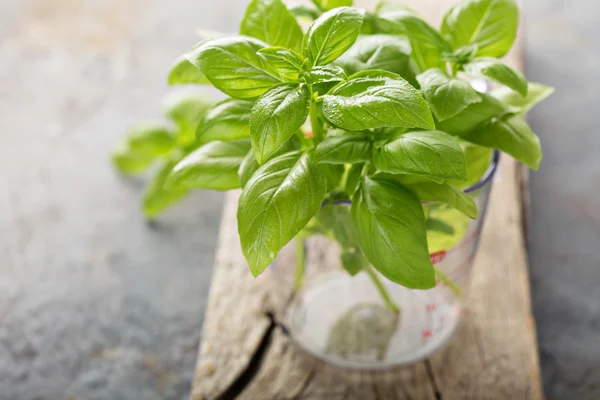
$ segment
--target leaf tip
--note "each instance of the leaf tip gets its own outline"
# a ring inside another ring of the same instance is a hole
[[[529,89],[528,84],[525,80],[524,84],[519,85],[516,89],[517,89],[517,92],[524,98],[526,98],[529,92]]]
[[[269,157],[262,153],[264,152],[258,151],[260,152],[255,152],[255,156],[256,160],[259,165],[263,165],[264,163],[268,158]]]
[[[525,164],[534,171],[538,171],[542,160],[543,158],[543,154],[540,141],[538,136],[534,134],[535,152],[534,157],[527,163]]]
[[[468,206],[467,212],[467,216],[470,218],[475,220],[476,219],[479,217],[479,211],[475,203],[473,201],[473,204]]]
[[[418,127],[421,128],[429,130],[435,130],[436,128],[435,122],[433,116],[430,106],[427,103],[427,113],[425,113],[425,117],[422,119],[423,123]]]
[[[167,81],[166,79],[167,85],[172,86],[178,83],[174,75],[174,72],[172,71],[170,71],[167,77]]]
[[[265,263],[258,264],[250,263],[249,261],[249,269],[253,277],[256,278],[263,273],[266,268],[267,268],[269,264],[265,265],[261,265]]]
[[[158,214],[156,210],[149,206],[145,204],[144,203],[142,210],[146,221],[151,222],[149,223],[154,222]]]
[[[530,162],[526,163],[526,166],[535,171],[538,171],[542,160],[542,155],[540,154],[535,160],[529,161]]]

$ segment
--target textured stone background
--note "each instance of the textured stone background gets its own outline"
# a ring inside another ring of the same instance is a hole
[[[533,206],[530,252],[533,305],[537,324],[545,391],[549,400],[600,400],[600,254],[600,157],[600,137],[596,121],[600,107],[600,54],[598,20],[600,16],[600,2],[592,0],[524,0],[526,5],[526,71],[531,79],[548,83],[556,87],[557,91],[548,101],[530,114],[530,122],[542,138],[544,158],[539,172],[532,174],[531,191]]]
[[[127,125],[136,119],[160,115],[160,97],[166,92],[165,75],[172,60],[196,42],[196,27],[233,32],[243,12],[244,0],[5,0],[0,2],[0,311],[0,400],[127,400],[186,399],[192,374],[209,283],[222,199],[219,193],[199,192],[161,218],[156,226],[146,226],[137,208],[143,179],[120,179],[109,166],[108,153]],[[600,61],[597,43],[598,2],[579,0],[526,0],[527,71],[531,79],[556,85],[559,93],[532,114],[531,121],[544,140],[545,158],[540,172],[533,175],[532,280],[546,391],[548,399],[600,399],[600,265],[595,251],[600,239],[600,162],[596,155],[600,140],[593,117],[600,104],[597,80]]]
[[[138,208],[143,179],[122,180],[110,167],[109,153],[127,125],[138,119],[160,115],[160,99],[166,91],[165,76],[173,59],[197,42],[196,27],[234,31],[243,11],[236,1],[173,0],[5,0],[0,2],[0,185],[0,400],[59,400],[68,399],[145,400],[186,398],[195,362],[207,292],[209,285],[222,199],[219,193],[199,192],[163,217],[155,227],[146,226]]]

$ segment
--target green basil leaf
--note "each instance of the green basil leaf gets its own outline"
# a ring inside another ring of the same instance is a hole
[[[331,205],[329,204],[321,207],[315,218],[317,219],[321,232],[331,238],[339,242],[340,246],[344,249],[355,251],[359,248],[357,232],[352,219],[350,206],[346,205]]]
[[[316,6],[322,10],[327,11],[335,8],[342,7],[349,7],[353,5],[353,0],[312,0],[312,1]]]
[[[491,149],[473,144],[462,140],[460,144],[465,155],[467,168],[467,177],[466,181],[451,180],[447,183],[459,188],[467,188],[475,184],[480,181],[489,168],[492,160],[493,151]]]
[[[300,72],[303,72],[303,61],[298,54],[288,49],[280,47],[269,47],[260,50],[258,54],[266,59],[277,71],[285,80],[292,81],[298,80]]]
[[[333,236],[340,244],[343,250],[351,254],[362,256],[358,239],[358,235],[352,218],[350,206],[342,205],[333,205],[322,207],[326,212],[329,208],[333,214],[329,217],[328,224],[331,228]],[[355,268],[347,268],[348,266],[344,261],[343,263],[344,267],[352,273],[357,269]],[[362,267],[365,267],[368,262],[363,257]],[[354,260],[348,260],[351,264],[356,265],[356,259]],[[344,258],[342,254],[342,261]]]
[[[223,190],[227,190],[241,187],[238,177],[238,172],[240,165],[250,149],[250,142],[246,139],[225,142],[217,141],[211,142],[201,147],[184,157],[173,169],[167,180],[166,185],[168,189],[176,187],[200,188],[204,189]]]
[[[273,88],[258,99],[251,112],[250,123],[250,133],[253,147],[258,162],[262,164],[305,123],[308,116],[309,109],[310,95],[307,87],[303,85],[282,85]]]
[[[129,174],[133,174],[141,172],[151,165],[156,158],[168,154],[175,147],[175,139],[173,134],[169,128],[161,122],[145,121],[136,124],[127,131],[126,136],[117,146],[112,154],[112,159],[113,163],[122,173]]]
[[[369,266],[368,262],[361,252],[356,229],[350,211],[350,207],[346,205],[336,205],[328,204],[321,207],[317,213],[303,230],[300,235],[309,236],[319,234],[323,235],[337,242],[341,249],[341,262],[344,269],[352,275],[356,274]]]
[[[334,82],[325,82],[312,85],[312,90],[313,94],[323,94],[327,93],[340,82],[332,81]],[[316,106],[320,110],[322,109],[322,105],[321,102],[317,102]],[[322,115],[322,112],[320,112],[320,119],[321,117],[324,123],[326,121]]]
[[[477,44],[470,44],[472,45],[467,45],[459,48],[445,55],[446,60],[456,64],[462,65],[467,63],[471,61],[476,55],[478,48]]]
[[[256,160],[255,154],[253,149],[251,149],[243,160],[238,171],[238,177],[242,188],[244,187],[254,173],[260,166]],[[290,152],[299,150],[301,147],[301,143],[297,136],[292,136],[289,140],[282,145],[273,155],[276,156]]]
[[[346,172],[343,178],[344,182],[343,182],[342,186],[346,192],[351,196],[353,195],[357,188],[361,178],[362,178],[362,171],[364,167],[364,164],[354,164],[350,165],[346,165]]]
[[[251,110],[254,104],[254,101],[235,99],[228,99],[217,104],[207,112],[202,123],[198,128],[197,135],[199,143],[204,144],[214,140],[227,141],[249,137],[250,133],[250,128],[249,123]]]
[[[487,94],[483,93],[478,93],[482,101],[473,103],[454,116],[443,121],[438,121],[436,124],[437,129],[453,135],[457,135],[461,136],[466,134],[481,124],[505,113],[509,110],[502,102]]]
[[[380,171],[371,176],[377,179],[389,181],[399,184],[403,186],[409,184],[427,182],[431,182],[441,184],[446,182],[447,180],[443,178],[439,178],[431,176],[419,175],[415,174],[399,173],[389,173]]]
[[[310,220],[318,211],[325,196],[327,185],[326,178],[312,160],[310,154],[297,152],[282,155],[272,159],[259,168],[247,183],[240,198],[237,216],[241,246],[253,276],[258,276],[274,260],[281,248],[291,240]]]
[[[346,7],[335,8],[322,14],[310,27],[306,35],[305,35],[303,48],[305,57],[310,60],[312,66],[328,64],[336,59],[352,46],[358,36],[363,20],[364,14],[364,10]]]
[[[364,70],[374,69],[388,71],[399,75],[408,81],[414,86],[416,86],[416,67],[410,57],[411,49],[408,41],[398,36],[386,35],[363,35],[359,37],[353,46],[336,61],[347,73],[351,75]]]
[[[459,78],[452,77],[440,69],[434,68],[416,76],[425,97],[429,104],[433,113],[439,122],[454,116],[466,108],[471,104],[480,102],[481,98],[475,89],[473,89],[469,82]]]
[[[240,34],[254,37],[267,43],[273,46],[278,46],[290,49],[298,52],[302,50],[303,33],[301,27],[286,6],[281,0],[252,0],[248,6],[240,27]]]
[[[374,138],[377,140],[389,140],[389,138],[393,136],[397,136],[404,133],[406,133],[411,129],[405,128],[383,128],[376,130],[374,133]]]
[[[471,75],[479,77],[486,77],[504,85],[518,92],[523,96],[527,96],[528,84],[523,74],[494,58],[490,57],[478,57],[463,66],[465,72]]]
[[[412,57],[418,68],[422,72],[430,68],[445,68],[444,54],[450,51],[450,46],[438,32],[426,22],[420,18],[412,11],[400,9],[383,11],[378,15],[377,24],[378,30],[383,33],[399,35],[405,35],[409,39],[412,50]]]
[[[203,73],[190,62],[184,55],[175,60],[168,75],[168,85],[187,84],[209,84],[210,82]]]
[[[354,276],[363,270],[369,268],[369,264],[367,260],[358,248],[357,250],[353,252],[349,250],[343,250],[341,256],[342,265],[345,270],[352,276]]]
[[[496,118],[472,131],[463,139],[479,145],[497,149],[509,154],[532,169],[537,170],[539,166],[542,156],[541,146],[538,138],[532,131],[522,115],[508,115],[499,118]]]
[[[253,98],[260,96],[272,86],[281,82],[281,78],[276,70],[262,57],[256,53],[261,49],[269,46],[265,43],[253,38],[238,36],[214,39],[203,43],[186,55],[187,59],[194,65],[199,68],[215,87],[229,96],[242,99]]]
[[[465,180],[467,177],[465,156],[456,138],[439,131],[418,131],[403,134],[393,139],[377,149],[374,156],[374,164],[379,171],[398,174],[413,174],[429,176],[436,178]]]
[[[126,144],[132,151],[158,156],[166,155],[173,149],[175,142],[172,131],[164,124],[160,122],[144,121],[136,124],[129,129],[126,134]]]
[[[357,232],[352,219],[351,208],[345,205],[326,205],[321,208],[315,217],[318,222],[318,228],[320,233],[338,242],[342,250],[341,255],[341,260],[343,268],[353,276],[362,270],[368,268],[369,264],[360,249]]]
[[[435,274],[429,255],[426,239],[426,225],[423,209],[417,197],[408,190],[391,182],[365,178],[354,195],[352,205],[352,215],[356,227],[361,248],[366,257],[374,267],[388,279],[409,288],[420,289],[428,289],[435,286]]]
[[[339,82],[345,80],[347,77],[345,71],[341,67],[334,65],[328,65],[326,66],[318,66],[314,67],[309,71],[305,72],[302,77],[305,82],[310,85],[331,82]]]
[[[309,21],[313,21],[318,18],[321,13],[319,10],[312,8],[304,6],[295,6],[290,9],[291,13],[298,18],[303,19],[305,19]]]
[[[184,146],[191,144],[194,140],[196,136],[196,131],[200,123],[212,105],[212,104],[201,95],[196,92],[175,92],[166,97],[163,103],[165,114],[169,116],[178,126],[177,138],[179,143]]]
[[[126,141],[121,141],[113,151],[111,158],[114,165],[121,173],[128,174],[134,174],[142,172],[150,166],[157,157],[157,155],[131,149]]]
[[[521,114],[525,114],[534,106],[548,97],[554,92],[554,88],[542,84],[530,82],[528,85],[527,96],[525,97],[505,87],[494,90],[491,94],[496,98],[508,105],[517,108]]]
[[[474,219],[478,217],[478,212],[477,207],[474,201],[470,196],[459,189],[447,184],[439,184],[431,182],[419,182],[421,183],[406,184],[404,186],[414,193],[421,201],[429,201],[442,202],[448,204],[449,206]]]
[[[467,0],[459,3],[450,9],[445,16],[441,28],[441,32],[455,49],[470,44],[476,44],[478,47],[477,56],[489,56],[499,58],[505,55],[513,45],[517,32],[519,16],[518,7],[515,0]]]
[[[260,166],[256,160],[253,149],[251,149],[247,154],[242,161],[238,170],[238,177],[241,187],[244,188],[249,180],[256,171]]]
[[[175,187],[167,189],[164,186],[169,175],[174,167],[178,162],[174,160],[169,160],[159,170],[151,182],[147,186],[144,192],[143,199],[143,211],[147,218],[151,220],[175,203],[179,201],[189,193],[189,188],[181,187]]]
[[[455,228],[450,224],[440,219],[432,218],[428,217],[426,221],[426,226],[428,233],[431,231],[442,233],[448,235],[453,235],[455,232]]]
[[[273,64],[281,63],[287,67],[293,67],[298,71],[302,71],[303,67],[303,60],[299,54],[291,50],[281,47],[273,46],[264,48],[258,51],[259,54],[263,56],[267,59]]]
[[[321,165],[320,169],[326,177],[328,182],[327,187],[328,196],[331,195],[335,196],[339,194],[342,194],[335,191],[341,187],[342,180],[345,170],[342,165],[327,164],[325,165]]]
[[[319,163],[342,164],[350,164],[366,162],[371,160],[372,148],[372,141],[368,132],[359,132],[331,131],[317,147],[315,154],[315,160]]]
[[[366,11],[364,15],[363,22],[361,26],[360,33],[362,35],[372,35],[378,33],[376,23],[377,25],[377,18],[376,14],[372,12]]]
[[[464,238],[470,223],[470,218],[464,214],[450,207],[436,203],[430,203],[423,206],[428,210],[427,223],[428,228],[427,233],[428,248],[431,254],[441,251],[446,251],[455,247]],[[443,232],[439,229],[429,229],[429,220],[438,221],[451,227],[453,232],[451,234],[449,231]]]
[[[384,71],[364,71],[349,77],[348,81],[343,82],[334,87],[328,94],[323,96],[322,110],[325,116],[334,125],[347,130],[353,131],[389,127],[425,128],[430,129],[434,127],[432,116],[427,103],[416,89],[398,75]]]

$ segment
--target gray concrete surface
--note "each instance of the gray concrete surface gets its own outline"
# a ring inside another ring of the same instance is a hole
[[[600,15],[600,2],[585,0],[526,0],[526,69],[530,79],[550,83],[558,90],[544,105],[532,111],[530,121],[542,139],[544,155],[540,170],[532,175],[531,188],[533,207],[530,254],[533,301],[537,325],[545,390],[549,400],[600,400],[600,254],[600,159],[598,155],[600,143],[596,120],[600,106],[600,54],[598,22]]]
[[[165,92],[164,76],[172,59],[195,43],[195,27],[234,31],[245,0],[198,1],[182,0],[9,0],[0,3],[0,273],[0,400],[123,400],[184,399],[190,384],[209,283],[222,199],[219,193],[199,192],[161,218],[155,227],[145,225],[137,206],[143,180],[122,180],[111,170],[106,156],[127,125],[137,119],[159,115],[159,100]],[[597,79],[600,64],[597,25],[600,3],[581,0],[526,0],[527,71],[531,79],[554,84],[559,92],[531,115],[532,124],[544,139],[545,158],[540,172],[532,176],[533,216],[531,237],[532,283],[546,393],[548,399],[600,399],[600,268],[596,250],[600,241],[600,162],[596,154],[600,141],[593,119],[600,103]]]
[[[11,0],[0,2],[0,261],[0,400],[139,400],[186,399],[194,367],[204,307],[210,280],[222,194],[201,191],[163,217],[153,229],[146,225],[138,209],[142,180],[122,180],[111,168],[108,155],[126,126],[137,119],[159,115],[161,97],[166,92],[165,76],[173,59],[197,42],[196,27],[234,30],[243,10],[232,6],[235,1],[221,1],[219,7],[206,1],[112,0]]]

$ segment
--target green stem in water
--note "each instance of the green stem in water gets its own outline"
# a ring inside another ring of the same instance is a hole
[[[295,277],[295,290],[298,291],[302,288],[303,284],[303,280],[305,269],[305,253],[304,240],[300,238],[296,238],[295,241],[296,254]]]
[[[452,292],[458,297],[462,297],[463,293],[463,289],[459,286],[451,279],[440,270],[439,269],[434,267],[434,269],[435,273],[439,280],[449,287]]]
[[[373,268],[369,267],[365,269],[365,270],[371,279],[378,290],[383,299],[385,303],[393,312],[398,313],[400,312],[398,305],[393,301],[386,288]]]
[[[325,130],[322,121],[319,119],[318,114],[317,104],[314,99],[311,102],[309,112],[309,116],[312,129],[313,136],[314,138],[315,144],[319,144],[323,140],[325,136]]]

